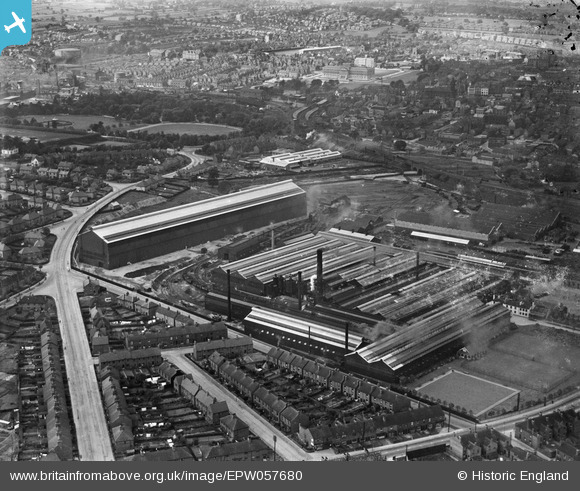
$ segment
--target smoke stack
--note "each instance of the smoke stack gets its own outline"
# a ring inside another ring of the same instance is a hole
[[[274,229],[272,229],[271,232],[271,249],[274,250],[275,248],[275,242]]]
[[[323,291],[323,262],[322,258],[323,250],[318,248],[317,253],[317,293],[320,299],[322,297]]]
[[[345,324],[345,352],[348,353],[349,351],[349,324],[347,321]]]
[[[302,309],[302,274],[300,270],[298,273],[298,306],[300,312]]]
[[[376,266],[376,246],[373,246],[373,266]]]
[[[419,270],[420,258],[420,254],[418,250],[416,253],[416,281],[418,281],[419,277]]]
[[[227,299],[228,317],[228,321],[232,321],[231,308],[231,276],[230,269],[228,269],[227,272]]]

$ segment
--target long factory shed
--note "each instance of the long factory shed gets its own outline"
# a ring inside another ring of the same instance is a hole
[[[238,233],[291,219],[305,217],[307,213],[306,192],[290,180],[249,188],[227,195],[165,209],[92,227],[80,235],[79,240],[80,261],[108,269],[113,269],[130,263],[134,263],[221,238],[230,234]]]

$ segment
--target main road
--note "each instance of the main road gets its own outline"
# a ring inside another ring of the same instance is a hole
[[[73,210],[73,216],[52,230],[58,238],[53,249],[50,263],[45,268],[47,279],[34,293],[53,296],[56,303],[62,341],[74,422],[80,459],[91,461],[113,461],[114,457],[105,416],[83,319],[76,294],[82,288],[84,276],[71,270],[71,253],[78,233],[94,212],[126,191],[131,185],[118,189],[90,206]]]
[[[85,276],[71,269],[71,259],[75,241],[82,228],[97,211],[129,190],[135,187],[136,183],[126,184],[112,184],[112,192],[98,201],[88,206],[72,209],[73,216],[52,228],[52,232],[57,236],[49,264],[45,266],[46,280],[43,284],[34,290],[34,294],[54,296],[58,314],[74,422],[80,459],[90,461],[114,461],[114,457],[98,384],[82,315],[76,294],[82,287]],[[190,165],[196,165],[203,160],[190,151],[186,155],[192,159]]]

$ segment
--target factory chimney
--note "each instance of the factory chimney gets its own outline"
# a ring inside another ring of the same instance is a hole
[[[275,242],[274,229],[272,229],[271,232],[271,249],[274,250],[275,248]]]
[[[419,270],[420,258],[420,254],[418,250],[416,253],[416,276],[415,281],[418,281],[419,279]]]
[[[228,321],[230,321],[230,323],[232,319],[231,304],[231,278],[230,269],[228,269],[227,272],[227,299],[228,317]]]
[[[323,250],[318,248],[317,253],[317,283],[316,287],[317,291],[316,292],[318,297],[322,299],[323,291],[323,258],[322,260]]]
[[[345,354],[349,352],[349,324],[347,321],[345,324]]]
[[[300,270],[298,273],[298,281],[297,279],[298,285],[298,308],[300,312],[302,309],[302,273]]]

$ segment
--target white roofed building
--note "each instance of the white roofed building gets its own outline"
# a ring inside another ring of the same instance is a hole
[[[96,226],[80,235],[80,260],[89,264],[110,269],[141,261],[221,238],[233,233],[239,233],[287,220],[306,216],[306,192],[289,180],[245,189],[231,194],[175,207]]]

